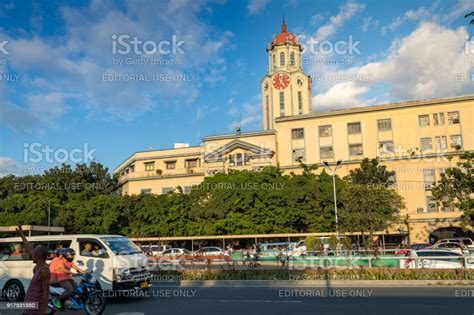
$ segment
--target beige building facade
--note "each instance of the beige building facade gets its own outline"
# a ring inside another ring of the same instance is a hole
[[[293,34],[287,32],[285,23],[281,33],[274,37],[267,49],[268,59],[268,71],[261,80],[262,102],[262,130],[253,132],[236,132],[232,134],[204,137],[200,146],[176,146],[172,149],[135,152],[114,170],[119,179],[118,191],[122,194],[134,194],[147,193],[162,194],[172,191],[190,192],[193,186],[200,184],[206,176],[235,169],[257,170],[270,165],[279,167],[286,172],[300,172],[299,159],[308,165],[321,164],[325,161],[332,165],[341,160],[342,166],[336,173],[342,177],[359,166],[362,159],[378,157],[383,165],[396,172],[396,190],[405,199],[406,207],[400,214],[408,219],[404,224],[394,224],[391,230],[395,232],[409,233],[411,242],[427,242],[431,236],[440,237],[452,237],[460,234],[460,212],[456,208],[439,208],[431,195],[430,188],[439,178],[444,169],[454,166],[460,151],[474,151],[474,95],[361,107],[324,112],[312,112],[311,78],[303,72],[301,65],[301,47]]]

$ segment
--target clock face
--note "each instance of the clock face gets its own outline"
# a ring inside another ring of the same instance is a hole
[[[288,74],[280,72],[280,73],[275,74],[275,75],[273,79],[273,85],[276,89],[281,90],[285,89],[289,84],[290,80],[290,78]]]

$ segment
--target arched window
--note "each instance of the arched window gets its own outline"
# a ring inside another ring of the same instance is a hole
[[[294,52],[291,52],[290,55],[290,65],[293,66],[295,65],[295,56]]]
[[[285,56],[284,52],[281,52],[280,55],[280,66],[284,66],[285,64]]]

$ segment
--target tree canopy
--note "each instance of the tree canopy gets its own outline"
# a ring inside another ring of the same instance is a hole
[[[205,178],[203,182],[193,188],[190,194],[185,194],[178,188],[175,192],[163,195],[144,194],[129,196],[120,196],[114,193],[115,179],[109,175],[108,170],[98,163],[94,162],[88,165],[79,164],[74,168],[68,165],[53,168],[40,175],[20,177],[8,176],[0,179],[0,225],[13,225],[17,223],[47,225],[48,208],[51,209],[52,224],[66,227],[67,233],[112,233],[138,237],[158,236],[213,235],[269,233],[318,232],[331,232],[335,230],[335,223],[332,176],[323,171],[317,174],[314,167],[305,166],[302,174],[285,175],[276,167],[266,167],[259,171],[232,171]],[[398,201],[396,193],[383,187],[372,190],[336,177],[336,188],[338,196],[338,206],[343,215],[345,206],[348,210],[347,214],[359,212],[371,217],[370,223],[355,220],[350,228],[354,230],[384,228],[383,220],[392,220],[392,212],[401,204],[387,205],[393,200]],[[386,175],[375,162],[362,163],[368,167],[375,178],[372,182],[387,180]],[[359,178],[358,172],[354,171],[353,178]],[[366,175],[362,181],[371,181]]]

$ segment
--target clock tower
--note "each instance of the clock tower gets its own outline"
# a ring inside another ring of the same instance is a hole
[[[264,130],[274,129],[275,118],[280,117],[306,114],[312,112],[312,95],[311,90],[312,82],[310,76],[305,74],[302,70],[302,47],[298,42],[296,36],[291,33],[287,32],[285,20],[283,19],[281,33],[275,36],[267,48],[268,58],[268,71],[262,80],[261,84],[262,96],[262,111],[263,115],[262,120]]]

